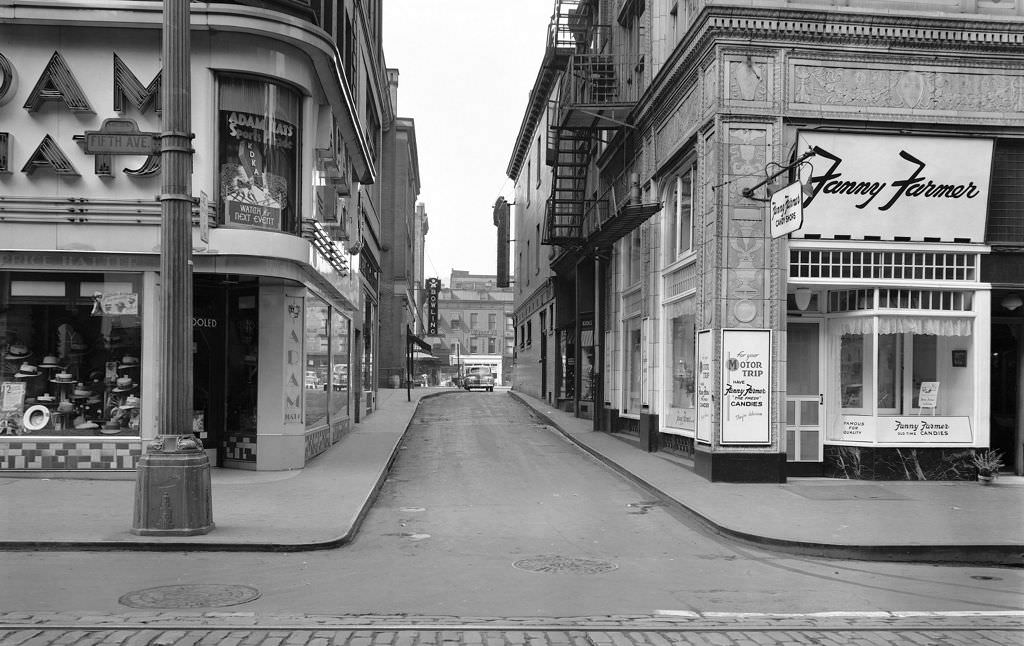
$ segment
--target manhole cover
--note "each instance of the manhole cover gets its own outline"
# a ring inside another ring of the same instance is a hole
[[[212,584],[182,584],[150,588],[128,593],[119,598],[119,604],[135,608],[178,609],[233,606],[249,602],[259,598],[261,594],[257,589],[242,585]]]
[[[541,556],[519,560],[513,563],[516,568],[532,572],[555,573],[594,574],[606,572],[617,569],[617,565],[613,562],[583,558],[556,556]]]

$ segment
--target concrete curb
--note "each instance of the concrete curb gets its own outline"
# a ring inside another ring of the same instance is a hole
[[[322,541],[289,543],[219,542],[196,543],[184,541],[145,542],[141,541],[97,541],[77,540],[57,541],[0,541],[0,552],[33,551],[47,552],[66,551],[122,551],[155,552],[180,551],[191,552],[270,552],[285,553],[334,549],[345,545],[353,540],[376,498],[392,467],[412,421],[418,411],[421,402],[425,399],[446,394],[445,392],[425,394],[419,398],[401,434],[393,446],[388,459],[382,466],[375,481],[360,505],[346,532],[334,538]]]
[[[517,393],[509,393],[567,439],[623,477],[655,496],[664,503],[714,533],[750,546],[791,554],[833,559],[1011,567],[1024,567],[1024,545],[898,545],[849,545],[782,539],[735,530],[699,512],[628,470],[610,458],[577,439],[556,422]]]

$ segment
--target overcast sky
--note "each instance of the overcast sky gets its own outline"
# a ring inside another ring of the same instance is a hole
[[[420,201],[425,204],[429,220],[425,264],[426,277],[440,277],[447,287],[452,268],[486,275],[496,273],[496,230],[492,222],[492,207],[499,194],[513,200],[513,184],[505,174],[533,82],[543,56],[546,28],[554,7],[553,0],[384,0],[384,53],[387,67],[400,69],[397,115],[415,120],[421,183]]]

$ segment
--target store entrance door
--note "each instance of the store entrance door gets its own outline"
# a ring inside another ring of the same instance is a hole
[[[226,307],[226,288],[220,284],[219,278],[214,284],[201,277],[197,277],[194,286],[193,345],[193,394],[194,430],[198,433],[212,465],[223,466],[224,416],[227,312]]]
[[[1020,387],[1024,348],[1021,340],[1024,324],[1015,323],[996,323],[992,324],[990,375],[990,446],[1003,452],[1004,468],[1012,470],[1017,475],[1024,475],[1024,458],[1021,454],[1024,432],[1021,428],[1022,420],[1021,412],[1022,396]]]
[[[787,476],[805,476],[820,475],[822,466],[824,405],[821,360],[822,354],[821,323],[817,321],[789,321],[787,329],[786,430]]]

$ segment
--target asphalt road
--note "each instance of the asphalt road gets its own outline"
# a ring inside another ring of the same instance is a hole
[[[1024,570],[825,560],[791,557],[739,546],[694,526],[548,428],[505,392],[462,392],[425,400],[412,423],[390,476],[354,542],[337,550],[293,554],[177,553],[0,553],[0,610],[31,613],[82,611],[117,614],[127,609],[117,601],[125,594],[152,587],[180,584],[244,585],[259,591],[258,598],[230,609],[254,613],[302,613],[399,614],[457,617],[572,617],[602,615],[650,615],[658,612],[793,613],[851,612],[867,616],[881,611],[1008,612],[1024,608]]]

